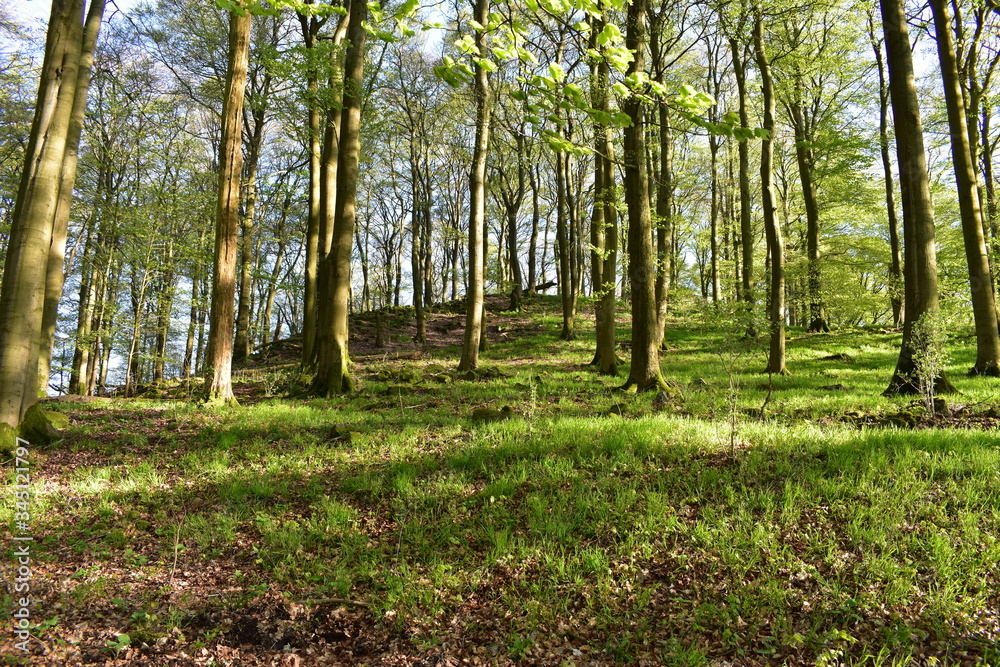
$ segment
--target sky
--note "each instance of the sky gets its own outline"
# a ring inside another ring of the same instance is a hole
[[[33,22],[40,19],[43,25],[47,22],[51,5],[51,0],[8,0],[15,17],[27,22]],[[108,0],[108,5],[105,11],[105,16],[109,16],[114,9],[115,5],[121,9],[126,11],[134,5],[137,4],[137,0]]]

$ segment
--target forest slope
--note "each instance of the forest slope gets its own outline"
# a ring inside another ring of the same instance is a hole
[[[961,378],[967,341],[957,340],[952,374],[963,393],[949,399],[948,414],[932,418],[906,400],[880,397],[900,336],[892,331],[789,335],[789,377],[762,376],[763,355],[717,322],[713,327],[672,322],[663,371],[676,388],[658,395],[622,394],[587,367],[594,340],[558,341],[558,303],[540,298],[523,316],[494,315],[484,373],[470,377],[454,373],[455,347],[428,347],[419,359],[366,360],[359,369],[361,392],[338,400],[269,397],[295,376],[292,370],[245,369],[242,408],[208,410],[177,400],[116,400],[60,405],[73,422],[64,442],[32,449],[33,621],[42,641],[31,643],[31,664],[224,665],[402,664],[647,665],[799,664],[905,665],[935,657],[947,664],[997,664],[1000,638],[1000,449],[990,380]],[[403,320],[385,327],[393,355],[410,356]],[[483,420],[481,411],[512,406],[510,419]],[[6,643],[3,656],[15,664],[22,656]],[[277,349],[263,364],[282,363]]]

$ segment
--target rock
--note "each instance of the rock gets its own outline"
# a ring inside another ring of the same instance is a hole
[[[708,387],[709,383],[702,378],[694,378],[691,382],[691,386],[702,387]]]
[[[34,445],[45,444],[60,440],[64,437],[63,431],[69,427],[69,419],[60,412],[45,410],[36,402],[28,409],[20,426],[21,436]]]
[[[9,457],[13,455],[18,445],[17,441],[18,431],[6,423],[0,421],[0,456],[5,457]]]
[[[833,384],[831,385],[827,385],[819,387],[819,390],[826,391],[849,391],[845,385],[841,384]]]

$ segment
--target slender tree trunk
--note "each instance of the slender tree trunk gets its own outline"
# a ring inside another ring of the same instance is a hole
[[[91,327],[93,315],[93,303],[95,299],[94,288],[97,281],[96,251],[92,246],[93,241],[92,230],[88,228],[86,236],[81,266],[74,358],[72,364],[68,393],[77,395],[81,394],[81,380],[85,389],[89,372],[91,345]]]
[[[165,262],[160,271],[158,298],[156,305],[157,319],[156,323],[152,381],[156,382],[164,379],[166,372],[167,344],[168,340],[173,302],[174,277],[173,266],[173,241],[168,239],[166,256],[161,259]]]
[[[643,391],[666,387],[660,369],[655,290],[656,267],[652,241],[652,225],[649,195],[649,181],[646,161],[644,108],[641,99],[635,95],[630,95],[623,104],[623,109],[633,123],[624,129],[625,195],[628,213],[628,245],[632,314],[631,364],[629,377],[622,388]],[[628,8],[627,19],[626,46],[636,54],[628,69],[629,75],[644,71],[647,36],[646,18],[648,6],[647,0],[635,0]]]
[[[527,292],[530,296],[535,293],[534,287],[538,284],[537,261],[539,227],[540,217],[539,186],[536,179],[535,170],[529,166],[528,171],[529,184],[532,192],[532,204],[531,235],[529,240],[528,259],[528,279]]]
[[[94,0],[91,4],[83,29],[80,59],[72,111],[67,132],[66,146],[57,202],[53,220],[53,228],[48,261],[39,358],[39,396],[46,396],[58,315],[58,304],[62,294],[65,277],[64,262],[68,223],[77,171],[78,149],[86,112],[87,101],[96,44],[105,6],[105,0]]]
[[[934,314],[939,310],[934,218],[927,172],[922,126],[914,76],[911,48],[907,28],[906,17],[902,0],[880,0],[895,132],[903,214],[904,255],[904,313],[903,338],[895,370],[885,393],[890,395],[920,393],[912,340],[913,324],[927,313]],[[943,375],[935,382],[938,392],[946,391],[950,386]]]
[[[474,93],[476,101],[476,125],[472,164],[470,172],[470,206],[468,285],[466,296],[466,322],[462,357],[459,366],[459,370],[475,370],[478,366],[485,284],[484,277],[485,255],[483,251],[483,238],[485,234],[485,200],[486,162],[489,140],[491,108],[489,84],[487,71],[476,62],[474,68]],[[488,23],[489,0],[474,0],[474,18],[484,26]],[[486,31],[476,31],[475,44],[480,53],[486,53]]]
[[[302,363],[305,368],[313,362],[315,350],[317,305],[316,301],[320,221],[321,135],[318,72],[314,63],[310,62],[306,77],[307,82],[309,181],[308,215],[305,242],[306,250],[302,340]],[[315,38],[322,23],[316,19],[298,14],[308,58],[315,58]]]
[[[673,227],[674,186],[673,177],[673,138],[668,108],[664,105],[660,105],[659,112],[660,183],[657,189],[656,208],[657,219],[656,234],[656,245],[657,267],[655,288],[657,320],[656,339],[659,346],[663,348],[672,265],[672,255],[670,251],[670,243]]]
[[[271,319],[273,314],[273,308],[279,282],[280,273],[286,249],[285,227],[288,213],[292,204],[290,191],[286,196],[282,207],[282,211],[277,228],[278,244],[273,265],[268,283],[261,326],[261,330],[264,337],[261,342],[262,346],[268,345],[269,340]],[[280,332],[280,320],[275,330]],[[276,333],[272,340],[278,340]]]
[[[869,15],[869,34],[876,60],[879,80],[879,130],[880,152],[884,175],[886,208],[890,246],[890,265],[889,278],[890,302],[893,314],[893,326],[900,327],[903,321],[903,266],[899,230],[899,222],[896,209],[892,171],[893,165],[891,156],[888,130],[889,106],[889,93],[881,42],[876,36],[873,16]]]
[[[576,338],[575,324],[576,300],[574,285],[572,255],[574,251],[571,240],[567,197],[568,177],[563,153],[555,153],[556,163],[557,209],[556,215],[559,261],[558,270],[563,322],[560,339],[570,341]]]
[[[211,403],[237,403],[232,390],[231,373],[232,369],[236,255],[238,250],[240,180],[242,168],[242,113],[248,68],[251,15],[243,9],[230,11],[229,52],[219,158],[220,170],[216,225],[213,278],[207,361],[208,371],[203,391],[204,400]]]
[[[327,93],[335,99],[327,100],[327,106],[321,156],[320,179],[319,232],[318,244],[316,338],[314,344],[315,358],[308,359],[308,368],[315,368],[319,362],[320,349],[330,349],[333,344],[328,338],[333,330],[332,294],[328,291],[332,285],[332,259],[331,254],[335,224],[340,145],[339,134],[343,111],[343,93],[340,74],[342,70],[335,59],[331,64],[334,69],[327,82]],[[333,39],[334,45],[339,46],[345,38],[349,20],[349,16],[342,18]]]
[[[181,375],[182,379],[187,379],[191,377],[194,358],[197,327],[199,308],[199,292],[200,280],[198,276],[197,263],[193,271],[191,283],[192,283],[191,298],[189,310],[189,322],[187,332],[185,347],[185,353],[182,364]]]
[[[949,124],[953,159],[969,275],[977,344],[977,359],[970,373],[976,375],[1000,376],[1000,338],[998,334],[996,306],[984,232],[985,226],[981,208],[976,169],[970,139],[950,20],[945,0],[931,0]]]
[[[348,347],[351,268],[351,260],[356,213],[356,196],[360,150],[360,137],[366,33],[364,24],[367,19],[367,3],[363,0],[352,0],[347,27],[348,44],[344,69],[343,108],[340,131],[340,148],[338,162],[336,215],[329,258],[330,266],[331,328],[328,336],[321,336],[319,342],[328,342],[320,347],[317,373],[313,383],[314,391],[322,397],[353,391],[354,381],[351,373]]]
[[[594,172],[594,205],[591,223],[592,268],[591,279],[595,308],[596,350],[592,363],[601,375],[617,376],[619,372],[619,361],[616,348],[616,332],[615,309],[616,303],[618,227],[614,175],[614,148],[612,131],[608,126],[596,123],[594,127],[595,137]],[[609,112],[609,66],[604,59],[600,59],[591,67],[592,91],[592,103],[595,108],[605,113]],[[591,48],[598,48],[596,36],[603,30],[604,20],[599,20],[592,31]]]
[[[719,239],[720,193],[718,169],[718,155],[720,139],[714,135],[709,135],[711,185],[710,190],[710,269],[711,295],[713,304],[719,304],[721,291],[719,271],[719,260],[720,248]]]
[[[763,36],[763,17],[759,6],[756,10],[754,30],[755,56],[760,74],[762,87],[763,127],[769,135],[761,144],[761,184],[764,224],[770,260],[770,284],[769,313],[770,339],[767,374],[787,374],[785,363],[785,290],[784,245],[781,226],[775,215],[776,210],[773,180],[773,152],[775,121],[775,98],[770,63],[766,54]]]

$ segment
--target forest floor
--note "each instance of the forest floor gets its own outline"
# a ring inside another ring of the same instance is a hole
[[[662,365],[672,391],[637,395],[615,391],[624,379],[599,377],[587,364],[593,355],[593,330],[582,303],[578,340],[561,342],[558,300],[539,296],[521,314],[494,312],[480,373],[456,373],[463,317],[437,313],[428,321],[429,345],[414,346],[412,316],[404,309],[385,314],[383,349],[373,349],[374,319],[359,317],[351,335],[360,390],[335,400],[296,397],[295,341],[278,343],[237,372],[241,408],[208,409],[180,399],[117,399],[49,404],[72,419],[64,441],[30,448],[30,642],[24,654],[11,631],[19,597],[8,583],[0,608],[5,627],[0,653],[7,665],[449,665],[1000,665],[1000,383],[962,374],[972,361],[972,339],[954,336],[949,373],[960,392],[935,416],[911,398],[883,398],[901,337],[894,331],[789,332],[789,376],[762,376],[764,343],[743,339],[724,318],[707,325],[675,312]],[[513,418],[483,422],[472,411],[512,406]],[[13,485],[6,485],[2,520],[14,526]],[[10,549],[1,559],[8,582],[14,582],[18,564]],[[631,337],[623,316],[618,340]]]

